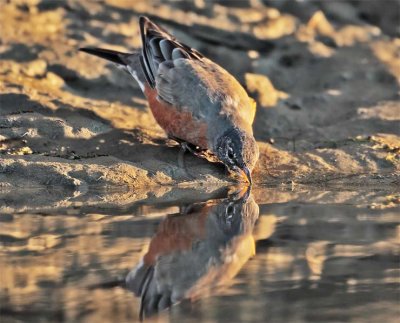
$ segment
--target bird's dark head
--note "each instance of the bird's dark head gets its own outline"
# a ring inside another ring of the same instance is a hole
[[[225,133],[217,139],[215,150],[217,156],[227,167],[231,171],[239,175],[241,179],[245,180],[251,184],[251,173],[259,157],[259,151],[257,143],[252,134],[246,132],[237,128],[233,128]]]

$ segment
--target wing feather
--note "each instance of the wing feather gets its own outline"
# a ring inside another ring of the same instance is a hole
[[[199,60],[204,57],[199,52],[180,42],[166,31],[154,23],[147,17],[141,16],[139,20],[140,30],[142,42],[142,53],[143,71],[149,84],[152,88],[156,88],[156,79],[158,72],[159,64],[165,61],[173,60],[172,54],[175,49],[179,48],[183,54],[178,57],[180,58],[195,59]]]
[[[172,53],[175,48],[172,42],[167,39],[162,39],[164,40],[160,41],[160,47],[164,60],[168,61],[172,59]]]
[[[166,31],[145,17],[140,17],[140,27],[143,45],[142,56],[142,64],[144,73],[149,84],[152,88],[157,90],[158,98],[172,105],[177,109],[184,109],[191,113],[193,117],[200,119],[208,115],[215,117],[225,114],[227,119],[239,116],[238,117],[251,124],[254,118],[254,111],[247,93],[234,77],[222,68],[206,58],[196,50],[178,41]]]

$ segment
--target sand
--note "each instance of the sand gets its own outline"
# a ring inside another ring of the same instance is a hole
[[[132,200],[164,195],[175,187],[196,189],[206,194],[234,182],[221,165],[185,154],[186,171],[178,165],[179,146],[167,138],[152,116],[144,97],[135,81],[112,64],[77,51],[80,46],[96,46],[130,52],[140,47],[138,16],[144,14],[154,19],[183,41],[202,52],[231,72],[245,87],[258,104],[254,130],[261,152],[260,159],[254,171],[254,185],[301,187],[305,185],[338,187],[398,187],[400,164],[400,114],[399,91],[400,74],[399,3],[395,1],[323,2],[226,1],[227,6],[200,1],[188,2],[107,0],[103,1],[72,1],[16,0],[0,2],[0,196],[7,211],[20,210],[26,205],[68,205],[72,199],[85,196],[86,201],[117,203],[124,199]],[[114,194],[113,189],[123,190],[126,194]]]

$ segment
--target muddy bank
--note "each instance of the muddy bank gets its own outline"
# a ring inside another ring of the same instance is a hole
[[[177,304],[168,311],[162,311],[150,321],[182,322],[222,322],[240,317],[242,321],[251,322],[269,321],[278,322],[372,321],[395,322],[398,315],[398,286],[399,232],[398,209],[393,208],[394,197],[389,191],[361,189],[333,191],[300,187],[293,191],[281,189],[264,189],[257,187],[253,192],[255,213],[240,212],[240,223],[253,231],[244,239],[233,238],[237,247],[227,249],[215,243],[216,253],[229,256],[229,265],[223,268],[226,275],[218,275],[211,284],[203,283],[203,292],[190,302]],[[129,272],[143,262],[143,256],[150,251],[159,230],[164,227],[163,249],[170,253],[172,241],[184,242],[195,236],[193,246],[180,254],[185,255],[205,249],[199,231],[205,236],[220,238],[210,227],[212,223],[209,217],[220,217],[215,223],[223,223],[226,207],[207,213],[207,207],[223,200],[198,203],[211,198],[219,198],[214,191],[206,195],[187,189],[179,193],[171,191],[135,204],[133,193],[113,192],[75,196],[51,208],[48,204],[32,205],[39,195],[31,196],[30,206],[22,202],[23,194],[19,194],[18,213],[1,214],[0,237],[1,288],[0,292],[2,321],[45,322],[63,321],[84,322],[139,322],[140,301],[124,283]],[[176,266],[168,277],[174,276],[187,277],[192,264],[203,264],[194,256],[191,265]],[[192,276],[195,280],[219,269],[216,256],[205,258],[209,269]],[[175,289],[188,281],[181,278],[168,286]],[[230,276],[234,265],[243,266],[236,277]],[[118,206],[118,199],[111,200],[119,193],[123,199]],[[177,201],[177,196],[187,194],[185,200]],[[181,231],[182,223],[193,223],[186,226]],[[6,204],[12,206],[11,195]],[[259,214],[256,224],[251,221]],[[200,215],[203,221],[194,222]],[[255,251],[255,256],[248,258]],[[54,187],[51,192],[56,195]]]
[[[399,184],[400,115],[399,94],[400,67],[398,30],[391,28],[397,18],[391,14],[392,26],[383,19],[385,12],[398,12],[398,2],[384,1],[378,10],[371,9],[373,1],[363,4],[341,1],[328,4],[288,4],[241,2],[232,7],[198,1],[191,4],[187,2],[129,1],[110,0],[93,2],[22,0],[1,3],[0,75],[0,191],[5,197],[13,188],[32,187],[43,190],[49,185],[69,188],[74,196],[84,194],[92,187],[121,186],[138,191],[155,191],[158,186],[223,186],[232,181],[221,166],[186,154],[185,159],[187,172],[178,166],[178,148],[175,143],[168,140],[154,120],[138,87],[133,80],[110,64],[76,51],[80,46],[101,46],[125,51],[138,48],[140,43],[137,21],[140,14],[146,14],[158,21],[178,37],[216,61],[236,76],[258,103],[254,132],[261,151],[261,158],[254,172],[254,179],[257,184],[278,185],[339,185],[378,186]]]

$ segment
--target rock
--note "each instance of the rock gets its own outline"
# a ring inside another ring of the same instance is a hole
[[[294,33],[296,29],[296,20],[293,16],[287,15],[282,15],[274,19],[269,19],[264,23],[257,24],[253,29],[253,33],[257,38],[266,40],[277,39]]]
[[[279,99],[283,99],[288,97],[287,94],[276,89],[274,87],[270,80],[265,75],[246,73],[245,76],[246,86],[248,90],[251,94],[255,95],[259,104],[264,107],[271,107],[276,105]]]
[[[52,72],[48,72],[46,75],[46,81],[51,85],[55,87],[60,87],[64,85],[64,80],[56,74]]]
[[[314,41],[316,36],[325,36],[325,38],[334,36],[335,30],[322,11],[316,11],[312,16],[306,24],[301,26],[300,27],[297,32],[297,37],[300,41],[309,42],[309,43]]]
[[[311,18],[307,24],[307,28],[313,30],[317,33],[323,35],[330,35],[334,32],[334,28],[333,27],[327,19],[322,11],[317,11]]]
[[[41,59],[37,59],[29,63],[22,68],[22,73],[30,77],[43,77],[45,74],[47,70],[47,62]]]

